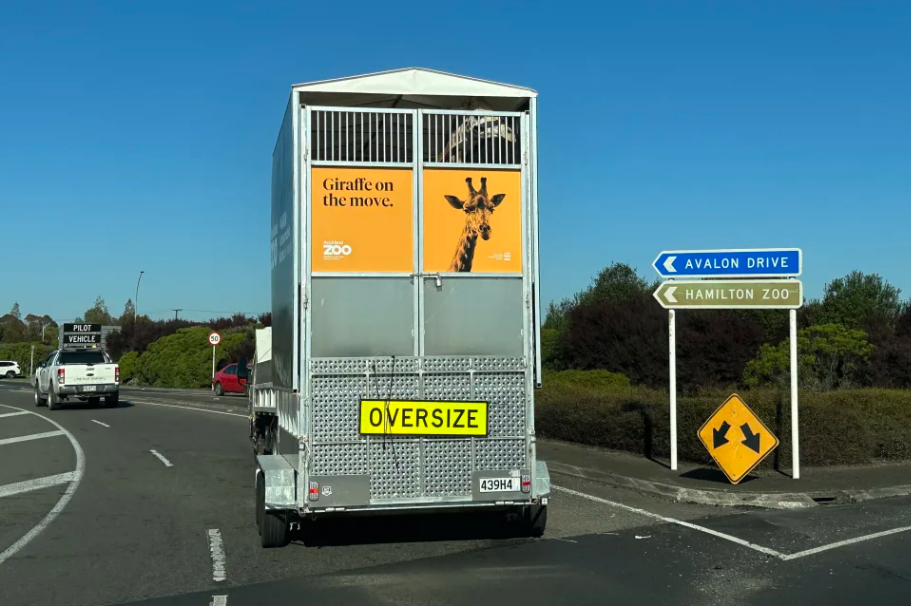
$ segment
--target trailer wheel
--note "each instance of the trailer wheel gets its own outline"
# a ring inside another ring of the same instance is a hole
[[[257,480],[257,512],[262,548],[282,547],[290,543],[290,528],[283,512],[270,512],[265,509],[265,478],[263,474],[259,474]]]
[[[525,533],[534,538],[540,538],[545,532],[547,520],[547,506],[530,506],[525,509],[523,516],[523,525]]]

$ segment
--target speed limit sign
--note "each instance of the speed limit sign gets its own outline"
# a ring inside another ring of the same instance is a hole
[[[214,331],[209,334],[208,341],[213,347],[218,345],[221,340],[221,335],[217,332]]]

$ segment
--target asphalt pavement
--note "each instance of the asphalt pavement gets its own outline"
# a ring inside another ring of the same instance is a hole
[[[35,407],[27,385],[0,384],[0,603],[4,606],[116,604],[175,605],[294,603],[358,604],[643,604],[854,604],[907,603],[911,597],[911,498],[902,497],[798,511],[720,508],[669,502],[584,479],[554,475],[555,490],[544,539],[511,536],[500,519],[488,516],[367,519],[322,525],[311,536],[280,549],[262,550],[254,522],[253,463],[242,399],[205,393],[124,390],[117,409],[79,405],[55,411]]]

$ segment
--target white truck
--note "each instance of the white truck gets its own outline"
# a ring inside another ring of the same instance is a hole
[[[268,365],[270,377],[253,377],[250,436],[254,440],[256,517],[263,548],[286,545],[295,530],[305,531],[317,518],[439,512],[502,512],[504,521],[535,537],[544,533],[551,485],[547,465],[537,458],[533,404],[541,379],[537,180],[537,93],[531,89],[424,69],[404,69],[293,86],[273,153],[271,220],[271,335],[257,335],[257,348],[268,347],[270,360],[256,358],[255,375]]]
[[[54,351],[43,361],[39,362],[33,380],[35,406],[47,406],[52,410],[60,408],[63,402],[76,399],[98,405],[103,396],[106,407],[116,407],[119,403],[119,365],[114,363],[102,347],[102,326],[95,324],[64,323],[61,328],[58,349]]]

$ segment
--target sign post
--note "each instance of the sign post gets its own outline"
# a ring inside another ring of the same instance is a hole
[[[219,333],[213,330],[208,337],[208,341],[212,348],[212,389],[214,390],[215,365],[216,363],[216,350],[219,343],[220,343],[221,337]]]
[[[669,279],[659,285],[653,296],[669,313],[670,409],[671,470],[677,470],[676,377],[676,311],[682,309],[790,309],[790,359],[792,439],[792,478],[799,479],[799,451],[796,310],[803,305],[803,284],[796,278],[802,274],[802,250],[798,248],[771,248],[765,249],[693,250],[662,251],[651,264],[661,277]]]

